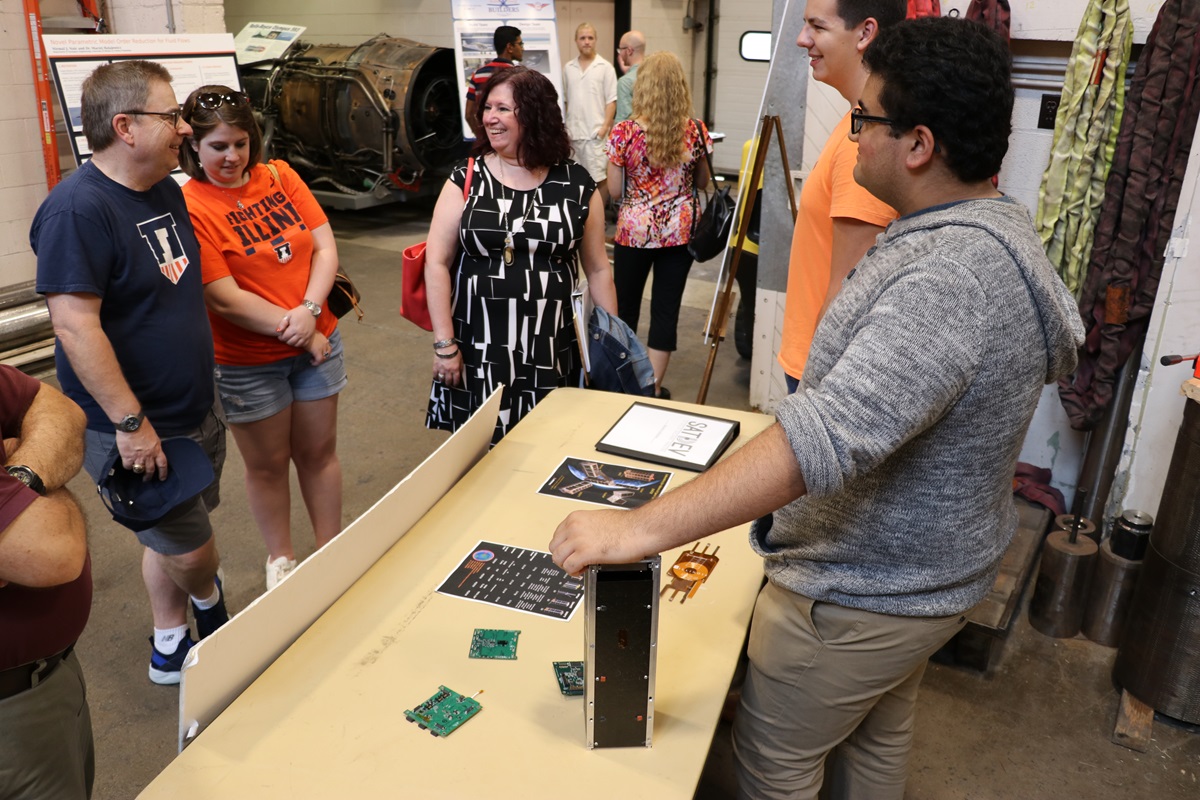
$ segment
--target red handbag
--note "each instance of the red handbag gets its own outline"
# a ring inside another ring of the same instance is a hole
[[[425,262],[426,242],[420,242],[404,249],[402,255],[402,294],[399,314],[426,331],[432,331],[433,327],[428,307],[425,279]],[[474,158],[470,158],[468,162],[463,194],[464,204],[469,194],[473,175]]]

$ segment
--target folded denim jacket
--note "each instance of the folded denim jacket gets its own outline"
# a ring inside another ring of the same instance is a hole
[[[590,315],[588,327],[588,353],[590,364],[590,384],[593,389],[645,396],[653,396],[655,379],[647,351],[634,332],[620,319],[596,305]]]

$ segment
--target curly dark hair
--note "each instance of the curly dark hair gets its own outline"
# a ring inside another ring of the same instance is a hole
[[[888,27],[904,20],[907,14],[907,0],[837,0],[837,8],[838,14],[846,28],[853,28],[869,17],[875,19],[879,24],[880,28]]]
[[[571,141],[563,120],[557,92],[550,80],[540,73],[525,67],[518,66],[495,71],[483,87],[476,103],[475,116],[479,128],[483,129],[482,117],[491,91],[501,84],[510,84],[515,106],[515,112],[521,127],[522,134],[517,153],[518,160],[529,170],[552,166],[567,160],[571,153]],[[486,133],[477,140],[472,154],[477,158],[494,152]]]
[[[198,146],[206,136],[223,123],[244,131],[249,137],[247,172],[260,162],[262,151],[262,134],[250,103],[244,94],[224,85],[205,85],[193,91],[183,104],[183,118],[193,130],[190,140],[181,147],[179,159],[181,169],[192,178],[205,182],[209,182],[192,143]],[[216,103],[216,107],[206,107]]]
[[[987,179],[998,173],[1008,147],[1014,98],[1011,76],[1011,55],[1004,41],[996,33],[976,22],[948,17],[928,17],[883,27],[864,53],[863,62],[867,70],[881,81],[880,112],[893,120],[892,135],[898,138],[902,132],[922,124],[930,129],[950,170],[961,181],[971,183]]]

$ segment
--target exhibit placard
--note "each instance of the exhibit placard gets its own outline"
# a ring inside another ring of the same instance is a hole
[[[83,83],[97,67],[118,61],[142,59],[159,63],[170,72],[176,99],[181,103],[194,89],[207,84],[220,84],[240,89],[232,34],[193,34],[189,35],[143,34],[115,35],[47,35],[42,38],[61,107],[64,111],[70,145],[77,165],[88,159],[92,151],[82,129],[81,110],[81,92]]]

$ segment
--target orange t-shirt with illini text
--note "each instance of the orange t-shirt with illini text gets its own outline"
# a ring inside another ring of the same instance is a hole
[[[300,306],[308,286],[314,249],[312,231],[328,222],[325,214],[301,178],[283,161],[273,160],[280,177],[278,182],[265,165],[259,163],[251,170],[249,182],[236,189],[224,189],[202,180],[189,180],[182,188],[200,247],[202,279],[205,284],[231,276],[242,290],[252,292],[285,310]],[[217,364],[247,366],[271,363],[305,352],[280,342],[276,337],[250,331],[209,310]],[[337,325],[326,304],[317,322],[317,330],[328,337]]]

